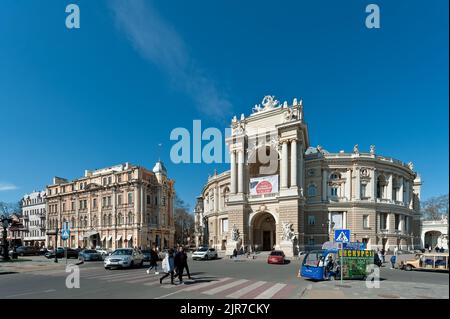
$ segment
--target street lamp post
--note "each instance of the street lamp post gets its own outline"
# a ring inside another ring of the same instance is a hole
[[[203,238],[203,245],[206,246],[207,246],[208,242],[207,243],[208,237],[207,239],[209,231],[208,230],[208,218],[209,217],[205,216],[203,218],[203,233],[204,231]]]
[[[58,263],[57,254],[57,249],[58,245],[57,247],[58,237],[58,228],[56,225],[55,234],[55,244],[54,251],[55,255],[54,262],[57,263]]]

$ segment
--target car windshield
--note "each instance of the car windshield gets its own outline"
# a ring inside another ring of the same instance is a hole
[[[284,254],[280,251],[273,251],[269,254],[272,256],[281,256]]]
[[[208,248],[202,247],[203,248],[199,248],[198,251],[203,252],[209,251],[208,250]]]
[[[97,253],[97,251],[95,250],[85,250],[84,253]]]
[[[132,255],[132,250],[126,249],[121,249],[114,251],[112,255]]]
[[[306,256],[303,262],[304,265],[309,266],[317,267],[319,264],[320,259],[323,257],[323,252],[321,251],[312,251]]]
[[[144,254],[148,254],[152,251],[148,250],[143,250],[142,253]]]

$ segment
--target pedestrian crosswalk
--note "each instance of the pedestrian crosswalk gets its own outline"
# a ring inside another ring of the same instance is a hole
[[[197,276],[192,280],[188,280],[183,284],[170,285],[170,277],[165,279],[161,286],[160,281],[161,275],[147,274],[145,269],[136,269],[112,271],[105,271],[104,269],[94,268],[80,268],[80,277],[81,281],[87,280],[91,281],[96,280],[109,283],[123,283],[135,285],[142,285],[148,287],[157,286],[174,292],[167,294],[168,298],[173,294],[186,293],[193,293],[206,298],[211,297],[237,299],[272,299],[297,298],[299,289],[296,285],[285,283],[280,283],[229,277],[221,277],[221,278],[210,276],[203,277]],[[38,271],[33,275],[40,275],[54,277],[60,277],[67,276],[66,270],[59,269],[59,270]]]

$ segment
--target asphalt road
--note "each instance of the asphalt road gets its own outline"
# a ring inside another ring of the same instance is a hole
[[[70,289],[66,287],[66,279],[69,274],[65,272],[64,263],[60,263],[57,270],[43,270],[21,273],[0,275],[0,298],[135,298],[242,298],[246,299],[259,298],[301,298],[306,290],[319,284],[306,279],[297,277],[300,261],[294,260],[284,265],[270,265],[265,262],[265,257],[261,256],[255,260],[245,258],[235,261],[228,258],[204,261],[193,261],[189,258],[189,267],[194,280],[186,280],[184,285],[171,285],[168,277],[161,286],[159,282],[160,275],[146,274],[146,268],[107,270],[103,268],[102,262],[87,262],[80,266],[80,288],[74,288]],[[395,283],[399,287],[413,283],[416,287],[424,284],[444,287],[448,292],[449,273],[437,273],[433,272],[392,270],[386,267],[381,267],[381,282]],[[75,259],[68,262],[75,263]]]

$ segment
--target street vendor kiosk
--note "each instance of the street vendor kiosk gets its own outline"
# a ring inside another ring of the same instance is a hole
[[[329,248],[318,250],[314,250],[306,254],[303,260],[299,273],[300,277],[308,278],[319,281],[324,280],[332,280],[339,279],[341,275],[341,268],[343,272],[343,279],[364,279],[368,274],[367,265],[374,265],[374,260],[375,252],[372,250],[349,248],[340,249],[332,247],[327,247]],[[341,259],[343,264],[341,267]]]

